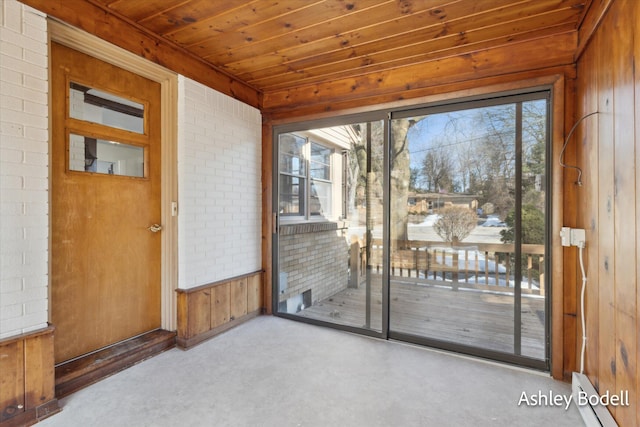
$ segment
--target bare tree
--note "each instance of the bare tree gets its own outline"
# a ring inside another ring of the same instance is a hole
[[[391,168],[390,180],[391,192],[391,218],[390,231],[392,244],[397,248],[405,247],[408,240],[408,210],[407,203],[410,180],[410,159],[407,135],[410,129],[416,122],[411,119],[395,119],[391,121],[391,154],[390,158]]]
[[[434,225],[434,229],[439,236],[446,242],[451,242],[455,243],[461,241],[468,236],[475,227],[477,222],[477,218],[474,212],[466,207],[462,206],[451,206],[445,208],[440,211],[441,216]]]
[[[449,153],[445,148],[438,148],[428,152],[424,159],[422,167],[423,174],[427,181],[427,190],[431,192],[438,192],[442,190],[451,191],[453,186],[453,175],[454,169],[450,151]]]

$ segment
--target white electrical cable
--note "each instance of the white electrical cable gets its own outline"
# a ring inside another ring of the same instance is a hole
[[[584,266],[583,257],[583,249],[585,245],[584,241],[579,243],[579,258],[582,277],[581,304],[581,313],[582,335],[582,345],[581,352],[580,369],[580,373],[583,374],[584,372],[584,361],[586,346],[587,337],[586,333],[585,310],[585,302],[584,304],[586,285],[587,279]]]
[[[564,161],[564,153],[567,146],[570,138],[577,127],[582,121],[588,117],[600,113],[596,111],[584,115],[576,122],[569,132],[566,138],[560,153],[559,158],[559,162],[562,167],[566,168],[570,168],[574,169],[578,171],[578,177],[576,182],[575,182],[578,186],[582,186],[582,170],[579,166],[567,165]]]

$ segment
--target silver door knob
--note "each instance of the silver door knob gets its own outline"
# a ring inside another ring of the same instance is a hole
[[[158,224],[154,224],[147,228],[151,231],[151,232],[156,233],[162,230],[162,226]]]

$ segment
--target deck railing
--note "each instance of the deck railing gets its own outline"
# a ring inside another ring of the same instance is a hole
[[[390,256],[390,274],[392,278],[421,283],[450,286],[454,290],[462,288],[508,292],[513,292],[515,272],[515,248],[513,244],[459,243],[455,245],[448,245],[443,242],[413,240],[403,242],[403,249],[392,249]],[[521,248],[522,256],[521,268],[522,272],[521,289],[523,293],[539,295],[545,295],[544,278],[544,245],[523,244]],[[383,248],[381,239],[373,239],[370,249],[355,242],[351,247],[351,282],[363,280],[367,267],[374,273],[382,273]]]

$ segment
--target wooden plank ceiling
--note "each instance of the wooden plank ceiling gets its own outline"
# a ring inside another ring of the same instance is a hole
[[[228,0],[73,0],[77,4],[86,3],[127,23],[143,34],[158,38],[185,53],[203,60],[213,68],[257,91],[265,110],[294,106],[324,92],[333,94],[316,100],[322,103],[359,96],[358,89],[365,85],[391,92],[423,86],[428,79],[431,84],[466,68],[480,76],[499,73],[498,67],[506,67],[507,72],[513,72],[512,61],[526,63],[526,57],[538,53],[542,60],[538,68],[571,64],[577,45],[577,30],[592,0]],[[452,67],[448,64],[466,57],[468,62]],[[493,70],[483,74],[483,66]],[[528,63],[519,68],[533,68]],[[463,72],[460,78],[470,78]]]

